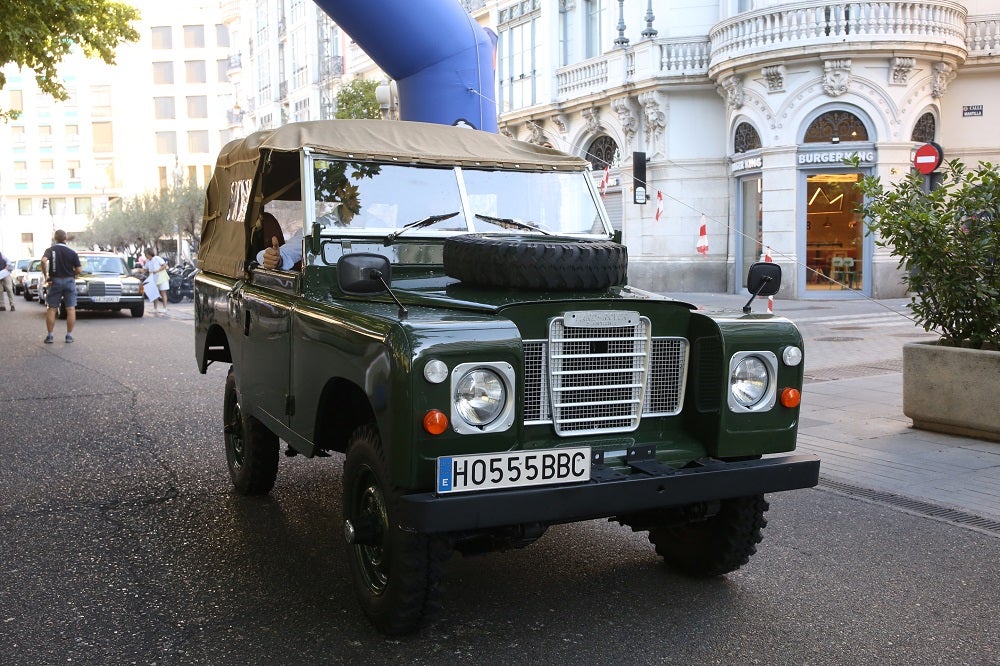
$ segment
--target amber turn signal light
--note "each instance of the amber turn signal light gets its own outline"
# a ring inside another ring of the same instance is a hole
[[[427,411],[423,418],[423,427],[426,432],[433,435],[439,435],[445,432],[448,426],[448,418],[444,413],[436,409]]]
[[[801,399],[801,395],[800,391],[794,388],[789,387],[783,389],[781,393],[781,404],[787,408],[793,408],[799,406]]]

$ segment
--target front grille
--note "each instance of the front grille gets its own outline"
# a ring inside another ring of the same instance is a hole
[[[120,282],[107,282],[91,280],[88,284],[88,294],[93,297],[114,296],[120,296],[122,290]]]
[[[551,322],[548,340],[525,341],[525,373],[524,418],[526,424],[552,423],[561,436],[633,431],[643,416],[662,416],[677,414],[682,406],[688,343],[683,337],[650,337],[650,320],[636,315],[625,325],[581,325],[577,321],[567,325],[564,317]]]

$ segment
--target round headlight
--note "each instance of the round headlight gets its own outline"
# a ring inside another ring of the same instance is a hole
[[[738,363],[734,369],[730,379],[732,396],[741,406],[749,408],[758,403],[767,395],[770,381],[770,377],[766,363],[761,358],[754,356],[747,356]]]
[[[506,386],[502,378],[492,370],[480,368],[467,372],[456,384],[454,399],[456,412],[470,425],[482,427],[487,425],[497,418],[502,412],[506,403]]]

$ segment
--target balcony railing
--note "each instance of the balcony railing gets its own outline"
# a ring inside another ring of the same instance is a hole
[[[977,58],[1000,58],[1000,14],[992,15],[978,15],[970,18],[967,25],[966,41],[970,59]]]
[[[900,49],[908,42],[925,50],[932,45],[934,49],[960,54],[963,60],[966,53],[966,9],[953,0],[810,0],[741,13],[716,25],[710,32],[712,48],[710,69],[740,65],[745,61],[760,61],[769,57],[781,57],[783,51],[801,53],[804,48],[852,50],[860,47],[869,51],[882,47]]]
[[[665,78],[674,77],[690,81],[692,77],[706,77],[709,60],[710,42],[704,39],[671,39],[643,40],[630,49],[617,49],[596,57],[557,70],[557,97],[562,101],[590,94],[597,94],[609,88],[647,79],[661,81]]]

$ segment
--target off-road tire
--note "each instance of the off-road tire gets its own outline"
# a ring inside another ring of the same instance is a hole
[[[444,565],[451,553],[451,546],[444,537],[402,531],[394,517],[401,493],[390,484],[380,436],[372,424],[355,429],[348,444],[343,475],[343,517],[356,525],[364,523],[375,526],[375,545],[347,544],[347,554],[354,587],[361,607],[373,625],[384,634],[397,635],[409,633],[417,629],[439,608]]]
[[[268,429],[256,419],[245,413],[241,405],[241,398],[232,368],[230,368],[225,387],[224,409],[225,445],[227,464],[234,487],[241,495],[266,495],[274,485],[277,473],[279,450],[278,438]]]
[[[718,513],[710,518],[677,526],[656,527],[649,530],[649,540],[668,566],[679,573],[694,577],[715,577],[734,571],[747,563],[756,550],[756,545],[762,541],[762,531],[767,523],[764,515],[769,507],[762,494],[745,497],[721,500]]]
[[[574,239],[557,239],[545,237],[468,234],[446,239],[443,250],[443,261],[446,274],[463,282],[480,286],[551,291],[599,290],[626,283],[627,263],[627,249],[623,245],[609,241],[593,241]]]

